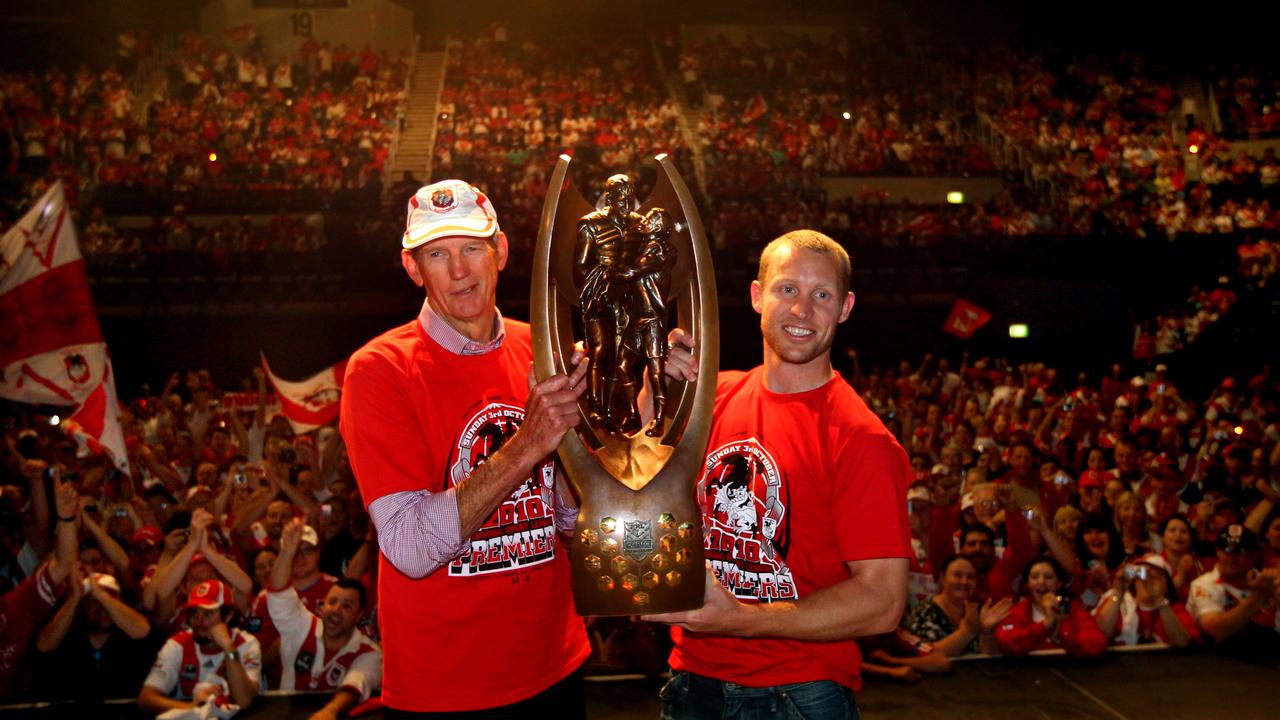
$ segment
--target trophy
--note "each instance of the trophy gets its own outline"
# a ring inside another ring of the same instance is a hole
[[[542,212],[532,275],[531,317],[535,371],[539,380],[572,369],[565,366],[573,353],[575,318],[581,327],[586,356],[588,389],[578,404],[582,422],[562,439],[557,452],[581,503],[570,551],[575,606],[580,615],[630,615],[695,609],[702,606],[705,580],[701,514],[693,496],[709,437],[719,358],[717,297],[709,250],[691,194],[666,154],[655,157],[660,170],[656,189],[641,205],[626,175],[610,176],[598,209],[586,203],[567,175],[571,158],[562,154],[553,172]],[[668,331],[676,325],[692,335],[701,374],[695,383],[671,381],[664,376]]]

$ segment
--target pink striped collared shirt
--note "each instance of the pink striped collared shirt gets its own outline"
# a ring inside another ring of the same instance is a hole
[[[470,547],[470,538],[462,538],[455,487],[439,493],[422,490],[392,493],[373,500],[367,508],[376,527],[380,550],[396,568],[410,577],[425,577],[461,554]],[[424,301],[419,317],[419,323],[428,336],[446,350],[457,355],[479,355],[498,349],[506,338],[500,312],[495,307],[495,326],[494,339],[487,343],[474,341],[459,332],[433,311],[428,301]],[[555,495],[556,528],[563,534],[572,534],[578,509],[562,491],[564,478],[557,468],[557,491]]]

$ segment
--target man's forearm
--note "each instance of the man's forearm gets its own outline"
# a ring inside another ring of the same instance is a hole
[[[1251,595],[1229,610],[1211,614],[1200,619],[1201,627],[1211,636],[1219,642],[1223,641],[1237,633],[1248,625],[1252,616],[1262,604],[1262,598],[1255,593]]]
[[[253,582],[251,577],[234,561],[211,547],[206,547],[205,557],[219,575],[233,588],[243,593],[248,594],[252,592]]]
[[[240,661],[228,658],[225,664],[227,678],[231,696],[234,702],[240,706],[242,710],[248,708],[256,696],[256,688]]]
[[[1184,647],[1190,643],[1191,636],[1169,604],[1165,603],[1158,612],[1158,616],[1164,628],[1169,646],[1177,647]]]
[[[297,548],[282,547],[281,551],[274,562],[271,574],[269,578],[270,586],[266,590],[281,590],[290,586],[291,582],[293,561],[295,557]]]
[[[138,707],[143,711],[155,715],[174,709],[190,709],[194,707],[193,702],[173,699],[161,693],[153,687],[143,686],[137,700]]]
[[[84,523],[86,527],[94,537],[101,551],[118,570],[121,575],[128,569],[130,562],[128,554],[102,526],[85,516]]]
[[[345,714],[359,703],[360,697],[358,693],[351,687],[339,687],[332,699],[321,709],[332,713],[336,716],[341,716]]]
[[[900,586],[868,581],[855,577],[817,591],[805,598],[792,602],[759,603],[745,606],[755,614],[739,634],[745,637],[769,637],[813,641],[833,641],[888,632],[896,627],[905,603],[905,572]]]
[[[540,458],[534,458],[513,440],[489,458],[455,487],[461,538],[468,538],[478,529],[504,499],[510,496],[515,489],[528,475],[533,466]]]
[[[124,633],[134,640],[138,640],[147,636],[150,631],[150,624],[146,618],[135,610],[107,593],[103,593],[97,598],[112,620]]]
[[[71,626],[79,606],[79,600],[65,602],[49,623],[41,631],[37,639],[37,649],[41,652],[51,652],[60,646]]]

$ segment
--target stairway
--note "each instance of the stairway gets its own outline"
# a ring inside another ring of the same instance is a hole
[[[410,172],[423,183],[430,182],[439,102],[444,83],[446,64],[446,51],[429,52],[419,52],[411,80],[404,123],[398,139],[391,170],[390,185],[400,180],[405,172]]]
[[[1171,133],[1176,147],[1186,147],[1187,129],[1184,117],[1181,112],[1181,100],[1185,97],[1191,97],[1196,103],[1196,121],[1202,128],[1212,128],[1215,124],[1211,114],[1210,101],[1203,82],[1200,77],[1194,74],[1185,74],[1176,81],[1174,89],[1174,118],[1171,123]],[[1199,156],[1183,152],[1185,177],[1189,181],[1196,181],[1200,179],[1201,165]]]
[[[130,114],[139,127],[146,127],[149,106],[157,92],[168,87],[168,62],[180,56],[176,50],[163,48],[149,56],[139,58],[138,72],[134,81],[131,85],[134,95]]]
[[[706,163],[702,152],[703,146],[697,135],[697,128],[706,106],[696,110],[689,107],[685,98],[683,85],[678,78],[677,69],[665,67],[662,55],[655,43],[652,47],[653,57],[667,88],[668,94],[675,104],[678,111],[678,125],[685,145],[692,158],[698,189],[705,199],[707,184]]]

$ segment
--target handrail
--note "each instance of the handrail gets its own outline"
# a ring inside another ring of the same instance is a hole
[[[395,120],[395,130],[385,163],[382,172],[382,183],[383,191],[385,194],[392,183],[391,172],[394,167],[404,129],[404,120],[411,95],[412,81],[417,64],[420,42],[420,35],[415,32],[413,45],[407,67],[402,90],[404,98],[397,109],[397,116]]]
[[[429,182],[432,178],[435,154],[434,150],[439,130],[439,116],[440,102],[447,77],[450,45],[449,38],[445,37],[444,48],[440,61],[440,76],[432,102],[432,107],[436,114],[431,123],[431,131],[428,141],[428,153],[424,181]]]

